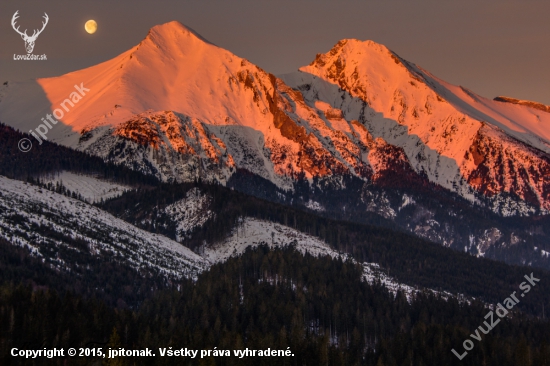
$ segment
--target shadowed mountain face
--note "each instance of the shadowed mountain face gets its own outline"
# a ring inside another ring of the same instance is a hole
[[[473,203],[482,203],[501,216],[530,215],[550,210],[550,128],[550,114],[529,105],[505,103],[484,99],[465,89],[448,84],[400,58],[383,46],[370,41],[344,40],[298,72],[278,78],[245,60],[204,40],[177,21],[153,27],[140,44],[111,60],[93,67],[54,78],[36,80],[43,90],[31,90],[23,84],[11,83],[0,88],[0,120],[16,128],[33,128],[33,118],[45,115],[62,103],[79,84],[90,90],[47,135],[50,140],[118,162],[166,181],[189,181],[198,178],[227,184],[237,170],[244,169],[272,183],[281,190],[293,190],[297,177],[326,182],[340,190],[347,189],[341,177],[352,176],[369,184],[385,186],[401,180],[425,187],[434,184],[457,194]],[[40,95],[43,103],[27,104],[34,94]]]

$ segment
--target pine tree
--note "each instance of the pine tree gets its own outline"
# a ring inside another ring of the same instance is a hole
[[[113,350],[121,348],[122,344],[116,327],[113,328],[107,347],[103,350],[107,353],[103,361],[103,365],[108,366],[125,366],[129,364],[126,358],[124,357],[107,358],[109,355],[109,349],[113,349]]]

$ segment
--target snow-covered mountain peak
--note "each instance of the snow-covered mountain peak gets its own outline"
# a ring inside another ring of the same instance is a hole
[[[216,49],[220,52],[225,53],[226,51],[214,45],[192,29],[189,28],[177,21],[173,21],[152,27],[145,38],[134,48],[136,50],[131,54],[136,56],[149,53],[153,53],[157,56],[161,56],[173,62],[177,62],[181,56],[189,56],[195,53],[200,53],[202,49],[209,49],[212,53]]]
[[[408,78],[409,74],[397,56],[385,46],[370,40],[362,41],[355,39],[342,39],[331,50],[326,53],[317,55],[315,59],[310,65],[300,68],[300,71],[310,73],[317,76],[338,77],[344,75],[348,75],[352,76],[356,79],[368,72],[372,76],[379,76],[378,81],[386,82],[397,77],[402,79]]]
[[[371,108],[387,117],[409,125],[416,120],[429,119],[438,114],[445,116],[451,115],[467,117],[474,121],[477,129],[481,128],[480,122],[485,122],[503,131],[507,134],[544,152],[550,153],[550,114],[540,112],[550,112],[550,107],[539,103],[506,97],[498,97],[492,100],[483,97],[463,87],[450,84],[440,79],[418,66],[403,59],[383,45],[370,41],[361,41],[353,39],[344,39],[339,42],[327,53],[318,55],[312,63],[299,69],[302,72],[319,78],[330,84],[334,84],[352,96],[367,102]],[[285,81],[296,87],[296,78],[286,76]],[[324,85],[321,99],[330,98],[326,92],[328,86]],[[404,107],[411,113],[399,113]]]
[[[430,112],[430,109],[435,102],[444,102],[442,98],[414,74],[396,54],[383,45],[370,40],[364,41],[353,39],[345,39],[340,41],[328,52],[324,54],[318,54],[312,63],[299,69],[300,72],[319,78],[331,84],[335,84],[351,96],[365,101],[375,110],[382,113],[386,117],[394,119],[418,119],[418,115]],[[406,114],[399,115],[402,105],[415,112],[410,116]],[[284,80],[292,85],[293,81]],[[329,95],[325,92],[321,98]]]
[[[339,40],[331,49],[331,50],[324,54],[318,54],[316,58],[312,63],[313,65],[318,60],[326,60],[332,57],[336,57],[353,55],[354,53],[359,54],[367,52],[373,53],[377,53],[383,56],[385,55],[391,57],[392,52],[384,45],[371,40],[362,40],[351,38]]]
[[[312,63],[282,77],[287,84],[303,93],[305,101],[312,106],[321,101],[343,112],[342,117],[349,122],[356,120],[363,124],[374,138],[381,137],[390,144],[403,148],[409,161],[416,172],[427,176],[429,180],[456,192],[470,200],[474,200],[473,190],[491,197],[510,193],[534,205],[548,209],[550,205],[549,177],[546,172],[550,167],[550,115],[534,104],[495,101],[484,98],[463,87],[452,85],[434,76],[420,67],[401,58],[384,46],[371,41],[347,39],[339,42],[327,53],[317,55]]]
[[[6,95],[0,106],[0,119],[25,130],[35,127],[40,118],[56,109],[74,90],[74,85],[83,85],[87,90],[86,95],[66,113],[60,119],[64,126],[58,126],[47,134],[49,139],[70,146],[75,146],[83,130],[89,131],[100,126],[114,127],[147,110],[159,111],[170,110],[198,118],[209,125],[235,121],[239,124],[251,124],[260,120],[265,108],[256,100],[257,108],[251,108],[252,89],[258,85],[253,75],[262,73],[264,84],[271,84],[265,72],[243,59],[206,41],[194,31],[177,22],[171,22],[152,28],[140,44],[110,60],[94,66],[57,77],[40,79],[32,83],[10,83],[9,87],[4,86],[2,94]],[[34,108],[27,107],[30,99]]]
[[[193,39],[197,39],[201,41],[206,43],[210,43],[194,30],[188,27],[177,21],[171,21],[166,23],[154,26],[149,31],[145,40],[149,39],[154,42],[162,40],[169,41],[176,41],[182,37],[185,37]]]
[[[528,105],[507,103],[485,99],[466,89],[446,83],[375,42],[344,39],[298,72],[277,78],[244,59],[206,41],[192,30],[177,22],[170,22],[152,28],[140,44],[110,60],[92,67],[57,77],[0,86],[0,120],[20,130],[35,129],[41,118],[59,108],[75,90],[75,85],[86,88],[85,94],[60,117],[61,122],[48,132],[48,139],[129,166],[165,180],[187,181],[199,178],[226,183],[238,169],[245,169],[285,189],[292,189],[294,177],[338,179],[349,173],[365,180],[383,181],[392,170],[399,177],[416,175],[453,191],[474,202],[478,192],[491,197],[510,193],[538,208],[550,209],[550,131],[550,114]]]

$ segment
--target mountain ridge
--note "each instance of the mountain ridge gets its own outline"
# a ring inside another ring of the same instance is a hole
[[[25,130],[53,107],[66,97],[75,83],[82,83],[91,90],[62,120],[62,124],[51,131],[51,140],[155,176],[163,181],[189,181],[199,178],[225,185],[238,169],[244,169],[272,182],[282,190],[291,190],[298,176],[332,181],[342,189],[340,177],[347,174],[375,183],[391,172],[394,178],[417,175],[418,179],[439,185],[479,205],[486,198],[492,200],[491,209],[503,215],[532,215],[550,210],[550,133],[540,126],[550,122],[550,117],[535,115],[531,106],[505,105],[478,96],[464,88],[446,83],[373,41],[343,40],[299,71],[278,78],[246,60],[208,42],[194,31],[175,21],[152,28],[140,44],[104,63],[55,78],[39,79],[43,102],[30,109],[20,96],[31,87],[29,83],[3,85],[0,91],[0,120]]]
[[[318,55],[312,63],[295,73],[285,75],[283,79],[290,85],[302,91],[307,101],[313,105],[318,99],[344,111],[346,120],[356,119],[365,124],[370,132],[394,145],[404,148],[416,172],[425,172],[430,180],[473,201],[475,191],[488,196],[497,196],[503,192],[515,193],[522,199],[548,210],[549,188],[548,132],[531,120],[536,117],[529,107],[519,111],[530,118],[522,130],[514,130],[522,121],[513,120],[510,113],[518,113],[517,108],[497,111],[509,115],[497,118],[494,105],[489,105],[490,101],[478,96],[464,88],[453,86],[434,77],[428,72],[401,58],[386,48],[371,41],[344,40],[339,42],[327,53]],[[485,145],[504,145],[482,155],[476,145],[480,135],[490,142]],[[502,161],[491,161],[490,157],[495,154],[506,155],[515,154],[515,159],[508,156]],[[540,122],[550,124],[550,117]],[[482,176],[483,184],[478,180]]]

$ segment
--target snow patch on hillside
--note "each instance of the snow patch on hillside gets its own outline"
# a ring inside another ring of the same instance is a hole
[[[87,201],[93,203],[120,196],[126,191],[130,189],[130,187],[99,179],[93,176],[78,174],[66,171],[63,171],[52,176],[42,177],[42,183],[51,183],[55,185],[59,183],[72,192],[79,194]]]
[[[416,201],[410,196],[406,194],[403,194],[403,201],[398,209],[398,211],[400,211],[407,206],[416,204]]]
[[[226,239],[220,243],[205,247],[203,257],[213,263],[223,262],[232,256],[236,256],[242,254],[249,247],[255,247],[261,244],[266,244],[271,248],[275,248],[290,244],[295,242],[297,250],[303,254],[308,253],[315,256],[323,256],[327,255],[333,258],[341,257],[347,260],[347,255],[336,251],[331,248],[325,243],[314,237],[288,227],[270,222],[249,218],[245,218],[240,223]]]
[[[197,227],[201,227],[211,218],[215,216],[213,212],[209,208],[211,197],[203,193],[197,188],[193,188],[187,192],[186,197],[170,205],[165,208],[165,213],[170,217],[172,221],[176,222],[176,241],[180,242],[184,240],[187,235]]]
[[[318,202],[316,201],[310,200],[304,205],[308,208],[314,211],[322,212],[325,211],[324,207]]]

